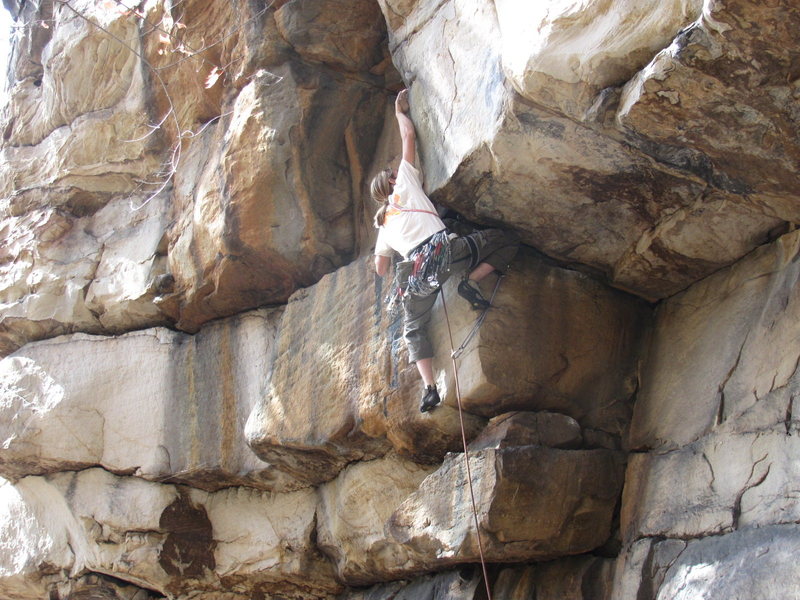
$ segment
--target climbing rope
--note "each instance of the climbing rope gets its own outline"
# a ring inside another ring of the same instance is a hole
[[[486,564],[483,549],[471,472],[463,415],[462,401],[458,376],[458,370],[456,361],[458,356],[454,347],[451,327],[443,290],[441,296],[449,336],[458,410],[468,483],[470,494],[476,534],[480,559],[488,600],[492,600],[491,592]],[[488,307],[478,319],[479,322],[458,350],[463,350],[472,338],[485,317]],[[492,301],[499,285],[499,277],[492,296]]]
[[[483,323],[489,309],[492,305],[503,275],[499,275],[496,282],[491,296],[489,302],[490,306],[484,309],[476,320],[472,328],[460,345],[456,350],[452,350],[452,338],[451,341],[451,358],[455,359],[460,357],[463,352],[476,334]],[[449,321],[448,323],[448,331],[449,329]]]

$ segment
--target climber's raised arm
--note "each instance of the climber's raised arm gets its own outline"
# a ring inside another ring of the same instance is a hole
[[[415,129],[413,123],[408,115],[409,106],[408,101],[408,90],[404,89],[398,95],[395,102],[395,113],[399,128],[402,144],[402,159],[414,166],[415,156]]]

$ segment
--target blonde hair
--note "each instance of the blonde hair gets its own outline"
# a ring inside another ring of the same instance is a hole
[[[392,169],[388,168],[383,170],[373,177],[370,186],[370,193],[373,200],[381,204],[381,206],[376,213],[374,219],[374,223],[376,228],[380,227],[384,224],[386,212],[389,204],[389,197],[393,190],[393,186],[390,181],[392,174]]]

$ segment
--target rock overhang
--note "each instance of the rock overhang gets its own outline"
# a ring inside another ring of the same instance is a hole
[[[591,7],[554,9],[542,16],[531,4],[529,22],[508,19],[521,2],[498,2],[493,10],[468,0],[437,3],[398,3],[387,0],[381,3],[388,22],[392,55],[411,90],[412,115],[418,127],[421,159],[427,178],[427,189],[434,198],[477,221],[516,229],[527,244],[564,263],[586,265],[611,284],[651,301],[667,298],[783,233],[800,218],[796,201],[798,140],[793,100],[797,93],[791,64],[795,64],[798,11],[787,1],[768,6],[746,1],[654,3],[648,16],[639,15],[636,31],[630,25],[637,11]],[[601,40],[578,51],[569,40],[580,39],[576,31]],[[512,44],[524,26],[533,31],[527,44]],[[764,43],[764,28],[774,31],[783,43]]]

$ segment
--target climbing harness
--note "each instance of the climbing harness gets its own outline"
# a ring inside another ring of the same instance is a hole
[[[445,229],[431,236],[426,243],[412,251],[408,259],[413,262],[412,271],[408,278],[406,292],[423,297],[435,292],[441,287],[439,280],[440,274],[449,268],[451,260],[451,250],[447,230]]]
[[[468,483],[470,494],[480,559],[488,600],[492,600],[491,591],[480,532],[476,501],[473,487],[465,429],[461,396],[458,376],[457,355],[454,347],[451,327],[444,294],[442,294],[442,302],[448,331],[453,369],[457,403]],[[461,352],[480,325],[477,325],[459,349]],[[482,323],[488,308],[478,319]],[[495,288],[496,293],[500,278],[499,278]],[[492,300],[495,294],[493,292]]]
[[[395,283],[386,298],[387,308],[390,318],[394,319],[397,315],[401,299],[408,293],[424,297],[436,292],[441,287],[440,276],[449,269],[451,254],[449,235],[445,229],[433,235],[410,252],[408,259],[397,264],[395,270]]]

